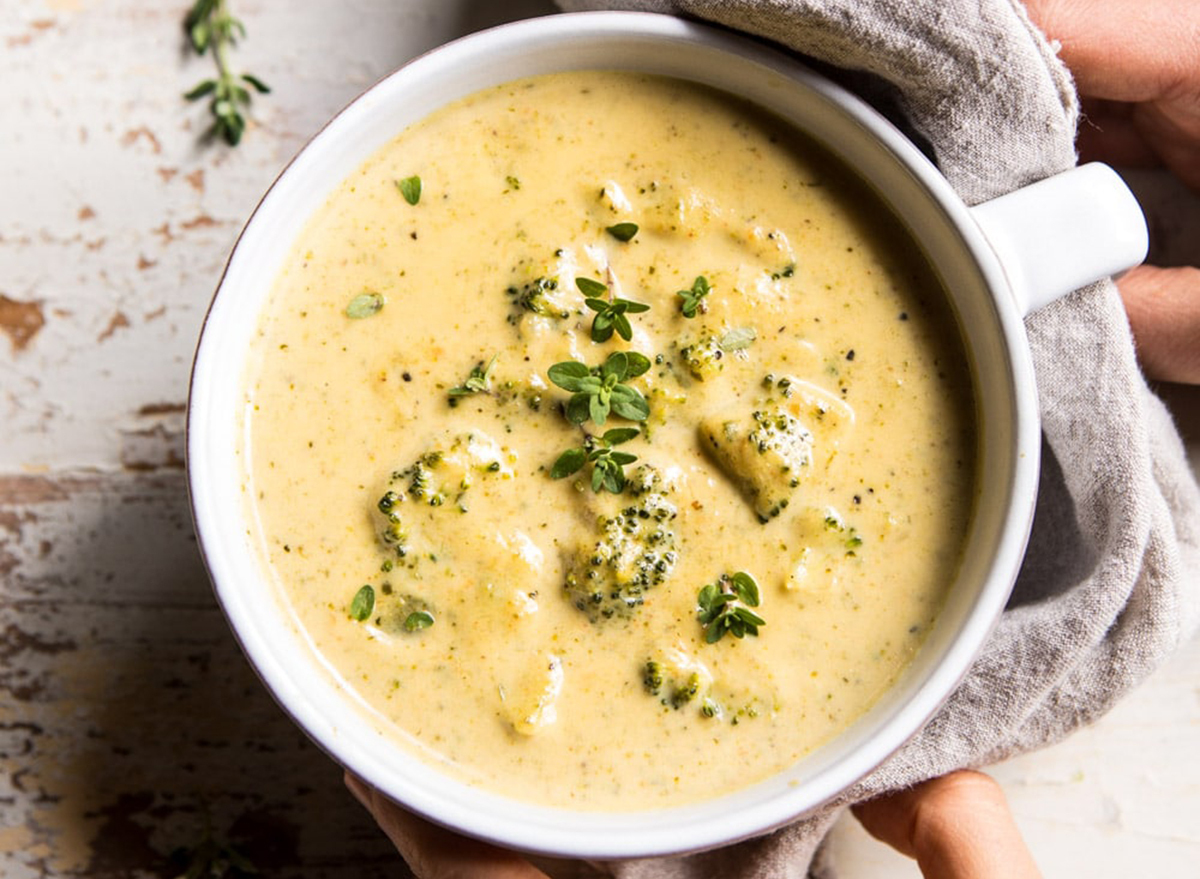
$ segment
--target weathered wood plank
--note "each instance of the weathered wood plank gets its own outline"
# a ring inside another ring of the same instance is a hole
[[[0,478],[0,693],[0,874],[11,878],[167,876],[166,857],[174,848],[199,841],[207,814],[216,833],[228,836],[268,875],[286,877],[396,876],[399,862],[389,844],[344,789],[338,768],[302,735],[271,699],[248,666],[215,603],[191,531],[182,473]]]

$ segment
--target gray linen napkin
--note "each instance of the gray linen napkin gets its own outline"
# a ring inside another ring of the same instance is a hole
[[[1141,378],[1116,287],[1108,280],[1084,288],[1030,316],[1026,321],[1037,373],[1044,437],[1042,480],[1029,552],[1008,608],[965,681],[922,732],[877,770],[829,805],[768,836],[689,857],[624,862],[608,866],[617,877],[804,877],[820,841],[845,805],[961,767],[983,765],[1054,742],[1099,716],[1164,660],[1200,619],[1200,495],[1169,415]],[[755,34],[843,71],[842,80],[923,140],[943,173],[968,204],[978,203],[1072,166],[1078,106],[1070,74],[1015,0],[559,0],[567,10],[613,8],[681,14]],[[822,876],[832,876],[832,865],[811,865]]]

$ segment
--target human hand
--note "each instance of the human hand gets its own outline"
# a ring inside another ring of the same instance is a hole
[[[903,854],[916,860],[925,879],[1035,879],[1041,875],[1021,836],[999,785],[986,774],[968,770],[959,770],[917,785],[910,789],[887,795],[852,807],[853,814],[870,834]]]
[[[916,859],[926,879],[1037,879],[1041,876],[1020,835],[999,785],[987,775],[969,770],[961,770],[853,807],[856,817],[872,835],[906,855]],[[406,812],[347,771],[344,783],[390,838],[417,879],[548,879],[547,875],[518,854],[452,833]]]
[[[1031,18],[1047,36],[1062,43],[1061,57],[1074,76],[1081,97],[1084,115],[1077,142],[1081,158],[1128,166],[1162,166],[1173,172],[1182,182],[1200,194],[1200,5],[1194,0],[1024,0]],[[1144,372],[1154,379],[1200,384],[1200,268],[1189,266],[1167,269],[1141,265],[1118,280]]]
[[[395,846],[417,879],[550,879],[543,872],[517,854],[479,841],[460,836],[408,813],[348,771],[343,778],[349,790],[370,813]]]

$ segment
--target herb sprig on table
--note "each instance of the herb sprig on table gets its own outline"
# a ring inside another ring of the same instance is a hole
[[[210,135],[224,139],[231,146],[237,146],[247,126],[242,112],[251,105],[251,90],[263,94],[269,93],[270,89],[261,79],[249,73],[233,74],[229,66],[229,52],[239,37],[244,37],[246,32],[243,23],[231,15],[226,0],[196,0],[185,19],[184,26],[190,45],[198,55],[205,55],[211,47],[217,71],[217,77],[203,80],[184,95],[187,100],[194,101],[211,96],[209,107],[214,120],[209,130]]]
[[[205,809],[205,827],[203,835],[194,845],[177,847],[169,856],[168,865],[176,879],[250,879],[261,875],[259,871],[245,854],[228,842],[215,837],[212,831],[210,817]]]

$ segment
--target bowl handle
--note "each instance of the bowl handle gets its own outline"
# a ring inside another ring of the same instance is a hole
[[[1146,220],[1137,201],[1121,178],[1110,166],[1091,162],[1037,182],[972,208],[971,212],[998,257],[1008,277],[1018,307],[1024,316],[1083,285],[1124,271],[1143,262],[1149,245]]]

